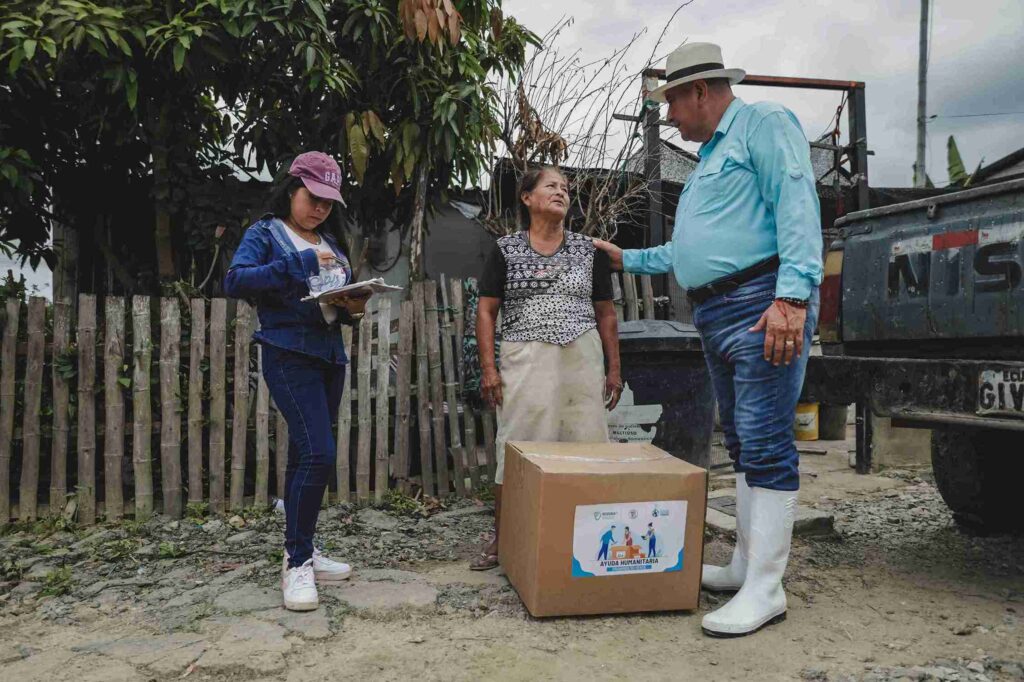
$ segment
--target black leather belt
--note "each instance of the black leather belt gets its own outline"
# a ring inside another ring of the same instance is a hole
[[[687,297],[696,305],[700,305],[714,296],[731,292],[737,289],[742,285],[762,275],[777,271],[780,264],[779,256],[774,256],[752,266],[715,280],[699,287],[687,290]]]

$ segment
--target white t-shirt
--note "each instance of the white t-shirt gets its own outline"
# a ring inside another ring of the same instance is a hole
[[[332,255],[335,254],[328,243],[318,235],[319,243],[313,244],[299,236],[291,227],[286,224],[288,236],[298,251],[311,250]],[[320,275],[315,282],[311,282],[311,294],[313,288],[321,290],[345,285],[347,277],[343,269],[339,267],[336,271],[324,272],[322,267]],[[325,303],[320,303],[321,310],[325,320],[330,324],[336,322],[338,315],[338,309],[333,305]]]

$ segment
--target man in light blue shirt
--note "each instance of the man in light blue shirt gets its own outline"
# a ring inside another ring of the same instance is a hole
[[[793,422],[818,311],[818,289],[823,273],[820,210],[807,142],[796,116],[780,105],[766,102],[747,104],[733,95],[731,86],[744,78],[744,71],[724,68],[720,47],[709,43],[690,43],[668,56],[667,84],[650,93],[650,99],[669,103],[668,117],[685,140],[701,142],[700,161],[680,195],[671,242],[651,248],[624,251],[607,242],[594,242],[609,253],[613,267],[644,274],[673,273],[694,305],[694,323],[700,333],[717,400],[726,445],[737,473],[737,542],[731,563],[726,567],[704,566],[702,586],[715,590],[739,590],[731,601],[702,620],[705,633],[715,636],[742,636],[786,618],[786,600],[781,581],[788,558],[799,479],[797,452],[793,440]]]

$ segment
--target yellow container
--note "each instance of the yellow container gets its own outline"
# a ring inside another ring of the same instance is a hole
[[[796,441],[816,441],[819,437],[819,403],[799,403],[796,409],[794,429]]]

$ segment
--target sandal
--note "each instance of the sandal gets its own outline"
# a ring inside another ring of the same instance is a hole
[[[469,569],[475,571],[481,571],[493,569],[499,565],[498,554],[489,554],[486,552],[481,552],[470,564]]]

